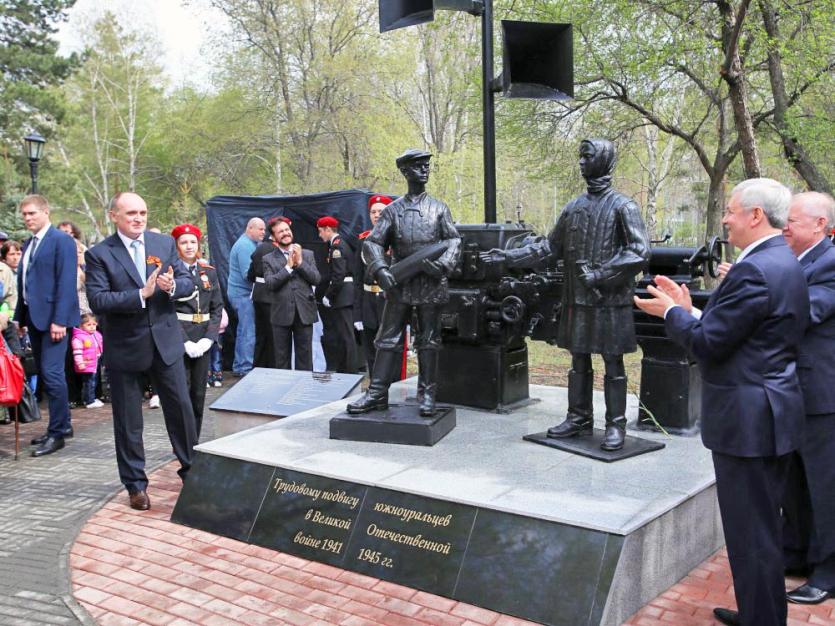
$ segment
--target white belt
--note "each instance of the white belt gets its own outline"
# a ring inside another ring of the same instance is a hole
[[[353,277],[349,276],[346,276],[343,281],[344,282],[353,282]]]
[[[255,277],[255,283],[258,283],[263,284],[266,282],[264,277]]]
[[[209,320],[210,318],[209,314],[200,314],[202,313],[193,314],[183,313],[177,312],[177,316],[178,320],[195,323],[201,323]]]

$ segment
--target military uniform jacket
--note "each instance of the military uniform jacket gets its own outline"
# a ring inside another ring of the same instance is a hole
[[[392,253],[391,262],[395,263],[430,245],[440,241],[448,241],[448,249],[437,261],[445,272],[439,279],[423,272],[392,289],[387,296],[400,302],[413,305],[428,304],[442,304],[448,301],[447,275],[454,269],[460,257],[460,236],[454,225],[450,211],[446,204],[424,193],[413,197],[406,194],[385,207],[376,225],[364,242],[362,255],[371,274],[376,275],[380,268],[387,264],[385,252],[390,248]]]
[[[263,258],[277,248],[273,241],[269,240],[259,244],[251,257],[251,263],[247,275],[247,279],[253,283],[252,301],[258,303],[263,303],[267,304],[272,302],[272,293],[265,287]]]
[[[184,340],[195,342],[205,337],[215,342],[218,338],[219,328],[221,320],[223,305],[222,298],[215,268],[198,259],[195,269],[190,273],[193,283],[193,291],[187,295],[175,298],[175,308],[184,336]],[[183,316],[192,316],[192,320],[186,320]],[[188,271],[188,267],[181,261]]]
[[[317,293],[317,299],[321,300],[322,297],[327,297],[330,303],[331,308],[341,308],[353,306],[354,298],[353,283],[353,253],[349,245],[343,240],[341,236],[337,235],[329,243],[326,260],[328,272]]]
[[[302,263],[290,272],[286,271],[287,259],[280,248],[274,248],[273,252],[263,257],[266,285],[271,295],[270,321],[273,326],[292,326],[297,312],[301,323],[308,325],[315,323],[318,319],[313,287],[320,283],[320,275],[316,266],[313,253],[308,250],[302,250]]]
[[[383,290],[367,271],[367,267],[362,258],[362,254],[356,255],[354,278],[354,297],[353,322],[359,321],[363,323],[364,328],[375,329],[379,327],[385,302],[385,296]],[[361,242],[369,236],[372,231],[366,231],[357,236]]]

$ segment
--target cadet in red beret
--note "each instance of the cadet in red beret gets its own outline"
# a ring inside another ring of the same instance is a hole
[[[341,238],[338,232],[339,221],[331,216],[325,216],[317,220],[317,228],[320,239],[328,245],[326,264],[327,268],[317,289],[316,294],[323,331],[321,342],[326,361],[327,370],[345,373],[354,373],[356,369],[356,343],[352,326],[354,295],[352,287],[354,266],[351,247]]]
[[[374,342],[385,301],[382,290],[373,277],[369,277],[367,285],[365,280],[366,267],[361,254],[357,254],[354,277],[354,302],[353,313],[354,327],[362,333],[362,345],[369,377],[373,369],[376,353]],[[370,220],[373,228],[386,206],[394,200],[386,195],[375,194],[369,197],[368,204]],[[371,229],[358,234],[358,238],[362,241],[370,235]]]
[[[216,270],[200,258],[200,241],[202,234],[199,228],[192,224],[182,224],[172,228],[171,235],[175,239],[179,256],[192,278],[194,288],[192,292],[184,295],[176,294],[175,305],[176,313],[182,329],[185,348],[184,360],[190,400],[195,418],[198,442],[201,430],[209,365],[209,351],[216,340],[217,342],[223,306]]]

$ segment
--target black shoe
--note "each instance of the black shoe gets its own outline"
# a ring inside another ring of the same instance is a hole
[[[347,413],[353,415],[366,413],[371,411],[380,410],[382,411],[388,409],[388,394],[380,395],[367,391],[360,399],[347,405]]]
[[[569,416],[566,420],[559,424],[548,429],[547,436],[551,438],[564,438],[578,436],[585,436],[592,435],[593,431],[593,423],[591,419],[572,416]]]
[[[787,600],[793,603],[802,604],[818,604],[823,602],[830,597],[830,593],[807,583],[786,594]]]
[[[626,421],[625,416],[611,420],[607,420],[604,439],[599,448],[605,451],[616,451],[622,449],[625,441],[625,431]]]
[[[65,444],[63,438],[48,437],[39,447],[32,451],[32,457],[38,457],[50,454],[64,448]]]
[[[738,626],[741,624],[738,612],[733,610],[719,607],[713,609],[714,617],[720,622],[728,626]]]
[[[39,446],[46,442],[49,437],[50,436],[46,433],[39,437],[33,438],[30,443],[33,445]],[[63,439],[71,438],[75,435],[72,427],[70,429],[64,432],[62,436]]]

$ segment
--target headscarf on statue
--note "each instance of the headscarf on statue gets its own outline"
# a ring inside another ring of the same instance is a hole
[[[611,188],[612,182],[612,175],[616,161],[616,157],[615,146],[611,141],[603,139],[588,139],[582,141],[580,145],[581,151],[584,145],[591,146],[594,151],[594,157],[591,168],[586,179],[588,192],[594,194],[600,194]]]

